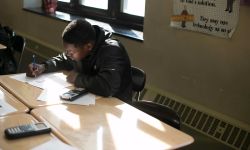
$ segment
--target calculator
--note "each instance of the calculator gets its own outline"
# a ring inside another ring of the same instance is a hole
[[[39,123],[26,124],[13,127],[11,127],[4,130],[6,138],[10,139],[14,139],[24,137],[36,135],[42,134],[49,133],[51,132],[51,128],[49,128],[46,124],[42,122],[37,122]]]

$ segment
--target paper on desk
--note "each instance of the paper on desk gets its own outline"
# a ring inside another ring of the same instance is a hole
[[[26,77],[25,73],[21,73],[23,74],[18,74],[10,76],[10,78],[23,82],[27,82],[26,83],[33,81],[31,80],[34,80],[34,78]],[[39,78],[41,77],[37,77],[37,79]]]
[[[62,142],[57,139],[53,139],[47,142],[37,146],[31,150],[53,150],[51,149],[56,150],[78,150],[77,148],[73,147]]]
[[[60,99],[60,95],[70,90],[66,88],[58,89],[58,88],[56,89],[47,89],[42,91],[42,92],[37,99],[38,100],[48,102],[56,102],[61,101],[63,103],[73,104],[84,105],[94,105],[95,103],[95,95],[91,94],[90,93],[80,97],[75,100],[71,102],[69,101],[65,101]]]
[[[60,99],[60,95],[70,90],[66,88],[49,88],[44,90],[43,90],[39,96],[38,95],[37,100],[47,102],[58,102],[62,101]]]
[[[43,74],[35,78],[27,77],[25,73],[21,73],[23,74],[19,74],[11,76],[11,78],[22,82],[25,82],[32,85],[42,89],[52,88],[51,86],[53,86],[53,88],[58,88],[67,87],[72,85],[66,81],[66,75],[65,75],[62,73],[51,73]]]
[[[14,108],[14,107],[2,100],[0,100],[0,116],[2,114],[6,114],[18,111]]]
[[[71,104],[84,105],[95,105],[95,95],[88,93],[90,94],[87,94],[78,98],[75,100],[71,102],[67,101],[63,101],[63,103]]]

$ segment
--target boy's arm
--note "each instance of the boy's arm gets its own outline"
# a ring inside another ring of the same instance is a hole
[[[126,68],[124,67],[129,67],[129,60],[126,60],[126,57],[122,53],[120,49],[115,49],[120,47],[113,47],[111,48],[107,48],[102,51],[106,52],[102,54],[100,59],[101,59],[103,63],[99,69],[98,73],[95,75],[87,75],[82,73],[78,75],[75,81],[75,86],[80,87],[86,88],[88,91],[98,95],[105,96],[105,97],[112,96],[117,93],[120,87],[122,78],[124,71]]]
[[[55,57],[50,58],[50,59],[43,63],[44,65],[45,63],[45,69],[46,67],[45,71],[46,73],[51,72],[53,72],[63,70],[72,70],[73,68],[73,63],[71,59],[64,54],[66,53],[62,53]]]

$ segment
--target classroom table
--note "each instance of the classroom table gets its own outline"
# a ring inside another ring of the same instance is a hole
[[[1,102],[3,102],[9,105],[16,110],[12,112],[8,112],[2,110],[5,108],[3,108],[4,106],[0,106],[0,116],[11,115],[11,114],[24,113],[29,111],[29,108],[27,107],[13,96],[13,95],[6,91],[4,88],[0,87],[0,102],[1,100],[0,105],[3,103]]]
[[[53,104],[57,104],[62,103],[59,101],[50,101],[46,102],[42,101],[38,101],[37,98],[41,93],[42,91],[42,89],[33,86],[29,84],[18,81],[11,78],[9,77],[12,75],[4,75],[0,76],[0,83],[2,87],[3,87],[12,94],[16,97],[27,106],[32,109],[33,108],[41,106],[51,105]]]
[[[0,117],[0,149],[3,150],[26,150],[34,148],[39,145],[49,141],[52,140],[56,139],[59,140],[56,136],[51,133],[43,134],[44,135],[39,135],[28,137],[23,138],[19,139],[11,140],[6,139],[4,133],[4,129],[15,126],[25,124],[38,122],[37,121],[32,115],[26,114],[22,113],[24,114],[18,114],[7,116]]]
[[[31,112],[38,120],[46,122],[52,125],[54,133],[63,140],[68,140],[71,144],[80,149],[105,149],[109,150],[118,149],[122,149],[127,150],[132,149],[145,150],[149,149],[151,150],[176,149],[191,144],[194,140],[192,137],[180,131],[131,106],[115,98],[101,98],[96,100],[96,104],[91,106],[68,105],[66,104],[35,108]]]
[[[2,49],[6,49],[7,48],[4,44],[3,46],[0,42],[0,51]]]
[[[64,103],[61,101],[59,96],[52,100],[52,99],[45,102],[46,101],[41,101],[37,100],[38,97],[41,93],[43,89],[41,89],[39,88],[23,82],[10,78],[11,75],[1,75],[0,78],[0,85],[13,95],[19,100],[31,109],[38,107],[51,105]],[[96,99],[100,98],[100,96],[96,96]],[[75,88],[72,86],[68,88]],[[58,89],[53,89],[56,90]]]

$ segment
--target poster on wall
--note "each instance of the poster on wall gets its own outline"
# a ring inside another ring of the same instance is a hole
[[[239,16],[239,12],[240,0],[173,0],[173,14],[171,17],[171,21],[170,26],[176,28],[190,30],[204,33],[220,37],[227,38],[231,38],[236,28],[238,22]]]
[[[242,0],[240,1],[241,5],[250,5],[250,0]]]

